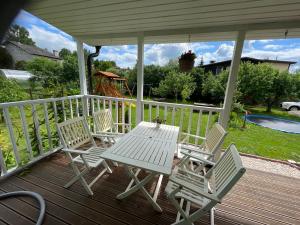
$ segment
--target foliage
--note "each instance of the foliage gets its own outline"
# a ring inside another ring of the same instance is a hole
[[[18,101],[22,100],[26,98],[26,94],[24,91],[15,80],[6,79],[5,77],[1,76],[0,77],[0,103],[7,102]]]
[[[218,75],[217,76],[212,74],[213,73],[207,73],[202,84],[202,93],[203,99],[214,103],[218,103],[222,101],[224,99],[224,95],[226,87],[226,82],[228,75],[228,71],[224,70],[226,71],[223,71]]]
[[[263,63],[262,64],[254,65],[250,63],[243,63],[240,68],[239,73],[238,86],[238,90],[240,97],[243,102],[261,103],[266,105],[266,111],[270,112],[273,105],[283,99],[289,96],[289,88],[292,86],[291,81],[291,77],[288,71],[279,72],[278,70],[273,68],[271,65]]]
[[[202,85],[204,81],[206,74],[204,73],[204,69],[199,67],[194,67],[190,73],[192,77],[193,77],[196,84],[196,86],[195,90],[191,96],[190,99],[196,102],[199,102],[202,98]]]
[[[178,71],[170,71],[166,76],[164,80],[163,80],[159,83],[159,87],[153,89],[154,93],[158,95],[160,95],[164,97],[171,96],[175,97],[176,102],[177,102],[179,95],[184,101],[189,98],[194,91],[196,86],[196,82],[195,84],[194,79],[191,75],[191,74],[176,72]]]
[[[7,51],[5,48],[0,47],[0,68],[3,69],[12,69],[13,67],[13,61],[12,57]]]
[[[194,53],[190,50],[189,51],[184,53],[180,56],[179,60],[192,61],[194,61],[196,58],[196,54]]]
[[[106,71],[111,68],[117,68],[117,66],[115,62],[113,61],[104,61],[100,60],[100,62],[97,58],[97,60],[95,60],[93,64],[96,71],[98,70],[102,71]]]
[[[62,67],[60,63],[44,58],[40,57],[36,57],[31,61],[27,63],[26,68],[29,71],[34,75],[33,81],[36,82],[40,82],[43,88],[57,88],[63,80],[62,71]]]
[[[21,61],[17,61],[15,65],[15,69],[18,70],[26,70],[26,68],[27,62],[22,60]]]
[[[79,81],[79,74],[77,57],[76,57],[73,55],[66,55],[63,61],[62,68],[62,76],[60,80],[64,83],[66,83],[70,81]]]
[[[16,24],[13,24],[9,29],[6,35],[8,36],[6,37],[8,40],[13,41],[19,42],[23,44],[35,46],[35,42],[31,39],[28,30],[24,27],[20,26]]]
[[[68,49],[64,48],[62,48],[59,53],[59,57],[63,59],[64,59],[70,56],[71,54],[72,56],[72,52]]]

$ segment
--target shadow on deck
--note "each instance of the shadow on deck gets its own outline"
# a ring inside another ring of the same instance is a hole
[[[77,183],[68,189],[62,187],[73,175],[63,153],[56,154],[40,162],[31,168],[18,175],[9,178],[0,184],[0,193],[21,190],[28,190],[38,192],[45,198],[47,206],[44,224],[58,225],[63,224],[80,224],[84,225],[95,224],[112,225],[126,224],[139,225],[162,224],[170,224],[175,221],[176,211],[166,198],[163,190],[168,178],[164,178],[161,192],[158,198],[158,203],[163,209],[163,214],[156,213],[141,193],[137,193],[122,201],[116,200],[116,195],[125,189],[130,180],[121,166],[113,168],[113,174],[106,175],[93,186],[94,197],[88,196],[81,185]],[[218,205],[215,215],[215,223],[220,225],[233,224],[300,224],[300,180],[254,170],[248,169],[245,175],[227,197],[222,204]],[[15,199],[7,199],[0,202],[0,224],[11,224],[15,225],[26,224],[34,224],[38,214],[37,203],[33,200],[26,197]],[[196,224],[210,224],[208,215]],[[155,185],[147,187],[155,189]],[[90,175],[98,172],[93,170]]]

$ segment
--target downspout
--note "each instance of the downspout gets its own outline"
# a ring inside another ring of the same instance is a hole
[[[88,78],[88,90],[89,94],[93,94],[93,89],[92,72],[92,60],[93,58],[98,56],[100,52],[100,50],[102,46],[95,46],[96,51],[94,52],[96,53],[92,53],[88,55],[87,62]]]

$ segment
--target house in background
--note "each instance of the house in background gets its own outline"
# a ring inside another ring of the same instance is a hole
[[[271,64],[272,66],[280,71],[282,71],[289,70],[290,66],[291,65],[296,63],[297,62],[289,61],[276,60],[264,59],[259,59],[248,57],[242,57],[241,60],[241,62],[249,62],[254,64],[265,63]],[[231,60],[224,60],[226,61],[222,61],[218,62],[212,61],[208,64],[204,65],[200,65],[200,67],[204,68],[205,72],[211,72],[215,75],[220,73],[223,70],[229,69],[231,64]]]
[[[35,57],[42,57],[47,58],[51,60],[57,61],[61,61],[61,59],[58,54],[58,51],[53,50],[53,54],[44,49],[34,46],[23,44],[19,42],[11,41],[7,41],[5,44],[5,48],[10,55],[12,56],[13,60],[13,67],[19,61],[24,61],[26,62],[31,60]]]

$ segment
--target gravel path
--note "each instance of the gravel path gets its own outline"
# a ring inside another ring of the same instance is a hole
[[[268,161],[266,160],[253,158],[245,156],[242,156],[242,160],[245,167],[248,168],[254,169],[266,172],[268,172],[285,176],[287,176],[295,178],[300,179],[300,170],[297,169],[288,165],[277,162]]]

